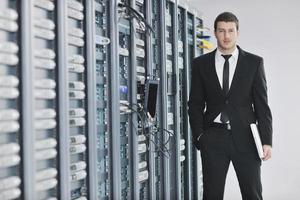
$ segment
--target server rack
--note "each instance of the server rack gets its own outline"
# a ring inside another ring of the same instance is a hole
[[[178,86],[179,109],[179,121],[178,125],[179,127],[180,141],[179,146],[180,154],[179,152],[180,160],[180,182],[181,194],[180,199],[184,199],[186,182],[185,176],[189,172],[185,170],[186,166],[186,152],[185,147],[186,137],[186,133],[185,129],[186,125],[186,112],[187,112],[186,108],[187,102],[185,94],[186,87],[185,72],[186,62],[185,47],[184,49],[186,36],[185,29],[185,10],[182,6],[178,6],[177,10],[178,22],[178,27],[177,25],[178,33],[178,65],[177,69],[178,83],[177,88]]]
[[[22,110],[21,103],[21,88],[20,84],[21,76],[20,72],[21,70],[21,63],[20,59],[21,43],[19,23],[20,15],[19,8],[20,4],[17,2],[3,1],[0,16],[0,94],[0,199],[11,198],[18,198],[24,195],[21,191],[22,173],[21,163],[24,162],[21,151],[22,141],[22,118],[21,114]]]
[[[67,78],[68,88],[65,88],[68,95],[68,99],[69,127],[68,125],[69,133],[69,143],[70,161],[69,165],[70,171],[70,193],[71,199],[86,199],[88,194],[87,177],[87,165],[88,161],[87,152],[87,145],[86,143],[88,135],[87,118],[87,87],[86,89],[87,81],[86,42],[86,25],[84,20],[85,16],[85,6],[82,1],[67,0],[67,32],[67,51],[68,71]]]
[[[56,56],[55,52],[57,51],[56,25],[56,6],[54,2],[48,1],[33,1],[32,4],[31,11],[32,21],[29,21],[31,38],[31,47],[30,56],[32,60],[32,75],[31,73],[32,84],[30,88],[33,94],[32,103],[33,123],[33,130],[31,134],[34,141],[33,148],[34,146],[33,174],[35,185],[32,197],[34,199],[57,198],[57,188],[58,182],[57,178],[58,172],[57,166],[58,162],[57,143],[58,132],[57,125],[57,119],[56,114],[58,109],[57,92],[56,82],[57,84]]]
[[[157,92],[157,101],[155,118],[152,121],[152,125],[149,130],[151,134],[149,134],[150,160],[150,199],[163,199],[164,195],[163,191],[164,191],[165,180],[163,176],[163,160],[167,155],[164,144],[163,137],[163,123],[165,120],[162,113],[163,107],[163,103],[164,99],[161,98],[163,93],[161,89]],[[149,48],[150,48],[148,56],[149,73],[148,76],[155,80],[159,81],[159,88],[163,88],[162,80],[164,58],[163,53],[163,49],[164,45],[162,41],[163,37],[163,33],[161,31],[163,27],[163,15],[161,12],[162,5],[160,0],[154,0],[150,1],[149,8],[150,9],[148,18],[149,24],[151,24],[153,31],[149,40]]]
[[[133,121],[133,117],[135,117],[131,115],[131,110],[128,106],[132,106],[132,101],[135,89],[132,85],[132,76],[134,68],[130,67],[136,63],[132,60],[135,56],[134,47],[134,42],[131,42],[131,35],[133,26],[130,18],[127,18],[128,6],[132,6],[131,1],[127,0],[122,2],[118,2],[117,8],[120,12],[120,15],[118,15],[118,21],[117,38],[118,44],[117,57],[119,61],[117,68],[118,77],[116,87],[118,91],[118,96],[115,98],[118,99],[119,105],[119,125],[120,129],[115,134],[119,134],[120,140],[120,145],[118,149],[120,149],[120,157],[119,162],[121,166],[121,172],[120,176],[121,180],[120,194],[119,199],[131,199],[135,196],[134,189],[136,190],[137,187],[135,179],[133,183],[133,173],[136,173],[135,166],[136,168],[137,158],[132,156],[132,152],[137,150],[136,146],[136,142],[133,141],[134,137],[132,131],[133,126],[131,122]]]
[[[166,84],[166,90],[162,90],[164,96],[162,97],[167,99],[165,104],[166,106],[162,112],[167,113],[165,127],[162,127],[166,130],[164,133],[164,141],[168,141],[169,157],[164,159],[164,174],[166,182],[164,189],[165,199],[174,199],[181,196],[180,181],[180,156],[179,146],[180,138],[178,122],[179,120],[178,110],[179,108],[179,103],[177,87],[178,80],[177,71],[178,64],[177,55],[178,57],[177,44],[177,1],[165,1],[163,6],[164,10],[163,10],[165,22],[164,34],[165,42],[165,67],[163,70],[165,74],[162,74],[162,84]]]
[[[0,168],[0,197],[4,199],[100,199],[200,199],[201,185],[200,157],[192,145],[186,110],[186,102],[189,89],[190,63],[193,57],[202,53],[201,49],[197,48],[196,29],[203,22],[181,2],[168,0],[154,0],[150,1],[138,0],[95,0],[91,1],[77,0],[35,0],[25,1],[7,0],[2,5],[5,12],[0,13],[0,96],[0,158],[3,162]],[[159,88],[155,116],[149,118],[145,105],[148,81],[158,83]]]
[[[144,105],[145,97],[145,85],[148,72],[147,64],[148,44],[146,40],[149,33],[145,24],[147,16],[147,6],[146,1],[140,0],[132,0],[131,3],[132,7],[136,13],[140,18],[135,17],[133,20],[131,32],[132,36],[132,58],[133,62],[131,66],[132,68],[132,107],[139,112],[132,114],[133,120],[137,122],[132,124],[136,127],[138,127],[137,130],[132,129],[133,133],[133,139],[132,137],[133,147],[133,173],[135,178],[133,182],[134,182],[134,189],[135,199],[149,199],[149,162],[149,152],[147,140],[148,134],[148,128],[144,121],[146,118],[146,113],[142,110]]]
[[[110,88],[109,79],[110,71],[110,37],[109,39],[110,31],[111,10],[108,0],[96,0],[93,7],[95,21],[93,34],[94,36],[93,47],[95,50],[94,73],[96,77],[95,85],[96,101],[96,112],[97,154],[97,172],[96,176],[97,180],[97,199],[112,199],[112,182],[111,159],[112,155],[111,148],[111,141],[110,116]]]

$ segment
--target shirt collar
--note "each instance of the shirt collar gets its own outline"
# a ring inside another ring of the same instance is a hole
[[[230,59],[232,58],[236,60],[238,59],[239,51],[237,47],[235,47],[235,49],[232,53]],[[217,47],[216,53],[216,57],[217,61],[222,61],[225,59],[222,57],[222,53]]]

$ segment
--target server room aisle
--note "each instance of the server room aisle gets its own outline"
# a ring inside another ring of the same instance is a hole
[[[188,121],[187,107],[191,70],[190,65],[193,58],[202,54],[204,48],[208,48],[208,42],[203,35],[203,22],[197,11],[191,8],[186,1],[170,0],[21,0],[2,0],[0,11],[0,200],[16,199],[33,200],[83,200],[126,199],[146,200],[201,199],[202,184],[200,155],[192,145],[191,132]]]

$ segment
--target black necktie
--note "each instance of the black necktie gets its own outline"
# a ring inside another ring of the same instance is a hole
[[[224,57],[225,61],[223,69],[223,91],[225,95],[226,96],[229,90],[229,60],[228,62],[229,58],[233,55],[221,55]],[[221,114],[221,122],[226,124],[229,119],[227,113],[224,111],[222,111]]]

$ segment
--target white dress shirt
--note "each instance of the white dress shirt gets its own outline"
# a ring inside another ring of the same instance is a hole
[[[221,52],[220,52],[218,48],[215,55],[215,65],[217,74],[221,88],[223,88],[223,67],[224,69],[225,58],[223,57]],[[238,48],[236,47],[234,51],[230,54],[233,55],[230,57],[228,61],[229,63],[229,89],[233,78],[237,63],[239,52]],[[215,118],[214,122],[221,123],[221,113]]]

